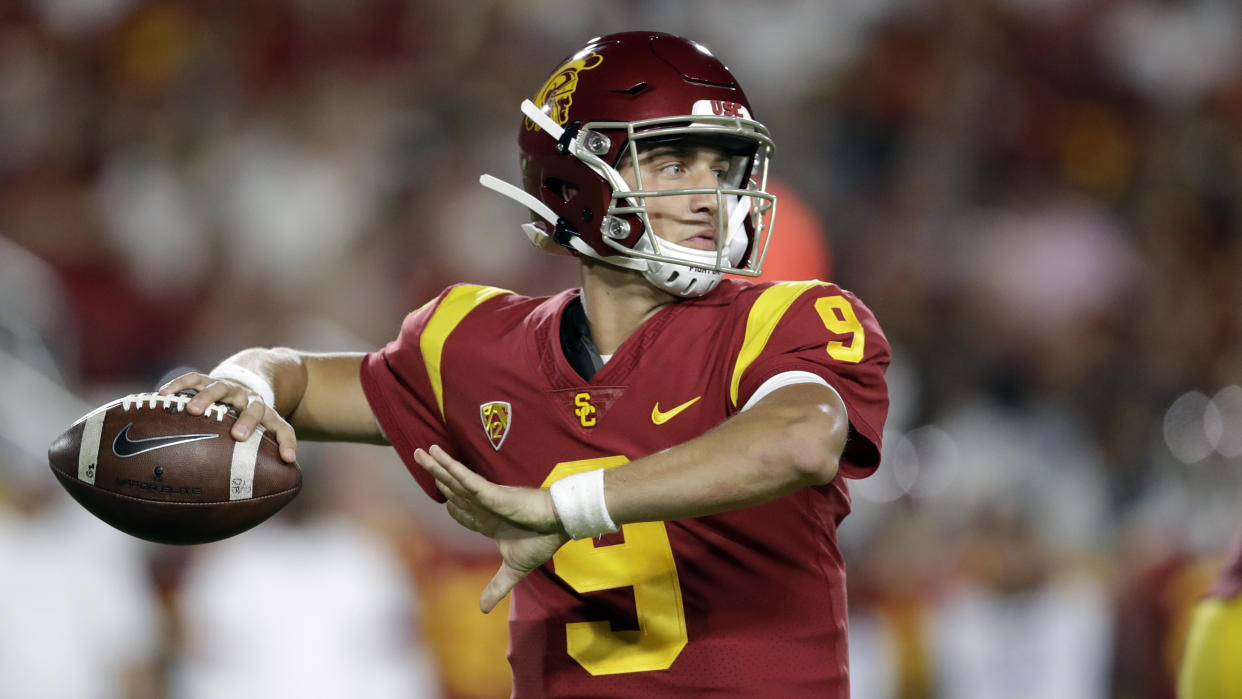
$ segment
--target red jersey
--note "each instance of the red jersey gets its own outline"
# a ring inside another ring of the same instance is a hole
[[[589,381],[572,369],[560,346],[561,317],[579,290],[533,299],[490,287],[457,285],[406,318],[398,339],[364,359],[362,383],[378,420],[410,471],[430,496],[443,500],[433,481],[412,459],[414,448],[436,444],[495,483],[542,488],[562,477],[590,469],[612,467],[696,438],[738,412],[766,379],[788,371],[812,372],[837,390],[848,410],[851,430],[838,474],[853,478],[867,476],[878,463],[888,403],[884,372],[889,360],[888,343],[870,311],[850,293],[823,281],[747,284],[725,279],[711,295],[671,303],[645,322]],[[845,480],[839,477],[825,487],[807,488],[757,507],[687,520],[630,524],[598,540],[569,541],[549,562],[526,577],[512,592],[509,655],[516,697],[690,697],[717,696],[848,697],[844,564],[836,543],[836,526],[851,508]]]

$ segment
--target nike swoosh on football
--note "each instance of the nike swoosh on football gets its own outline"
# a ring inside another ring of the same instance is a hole
[[[699,400],[701,396],[696,397],[667,411],[660,411],[658,401],[653,407],[651,417],[653,424],[660,425],[676,416]]]
[[[139,439],[133,439],[129,437],[129,432],[134,423],[130,422],[117,434],[112,446],[113,453],[119,458],[127,458],[155,450],[182,444],[219,437],[219,434],[192,434],[172,435]]]

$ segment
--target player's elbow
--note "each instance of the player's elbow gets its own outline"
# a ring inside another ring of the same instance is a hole
[[[792,476],[805,485],[821,485],[829,483],[836,477],[848,427],[843,413],[826,406],[818,406],[803,409],[786,422],[780,431],[779,438],[787,463],[792,470]]]

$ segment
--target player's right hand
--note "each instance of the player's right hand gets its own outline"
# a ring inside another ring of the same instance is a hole
[[[470,510],[486,511],[521,528],[541,533],[566,533],[559,520],[548,489],[506,486],[493,483],[450,456],[443,448],[433,444],[428,450],[416,449],[415,460],[435,478],[438,487],[449,503]]]
[[[214,403],[221,403],[236,409],[239,414],[230,433],[235,440],[242,441],[249,437],[257,425],[261,425],[276,440],[282,460],[290,464],[296,460],[297,442],[294,428],[271,406],[267,405],[261,396],[243,384],[229,379],[213,377],[196,372],[189,372],[170,381],[158,389],[161,395],[169,395],[188,390],[196,392],[185,408],[192,415],[201,415]]]
[[[441,447],[433,446],[428,450],[416,449],[414,459],[436,479],[438,488],[445,497],[448,512],[457,522],[470,529],[490,537],[495,541],[502,558],[501,565],[480,596],[480,609],[488,613],[528,574],[551,558],[570,538],[560,525],[546,490],[501,486],[491,483],[451,457]]]

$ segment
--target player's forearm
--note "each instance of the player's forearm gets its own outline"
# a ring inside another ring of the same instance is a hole
[[[379,426],[362,386],[361,379],[362,362],[366,356],[362,353],[302,353],[301,358],[306,374],[306,387],[301,400],[288,419],[303,438],[313,440],[350,441],[389,444]]]
[[[848,430],[847,418],[838,396],[821,386],[803,385],[784,388],[706,434],[689,442],[605,472],[605,496],[608,512],[617,525],[633,522],[677,519],[702,516],[764,503],[806,487],[828,483],[835,477]]]

